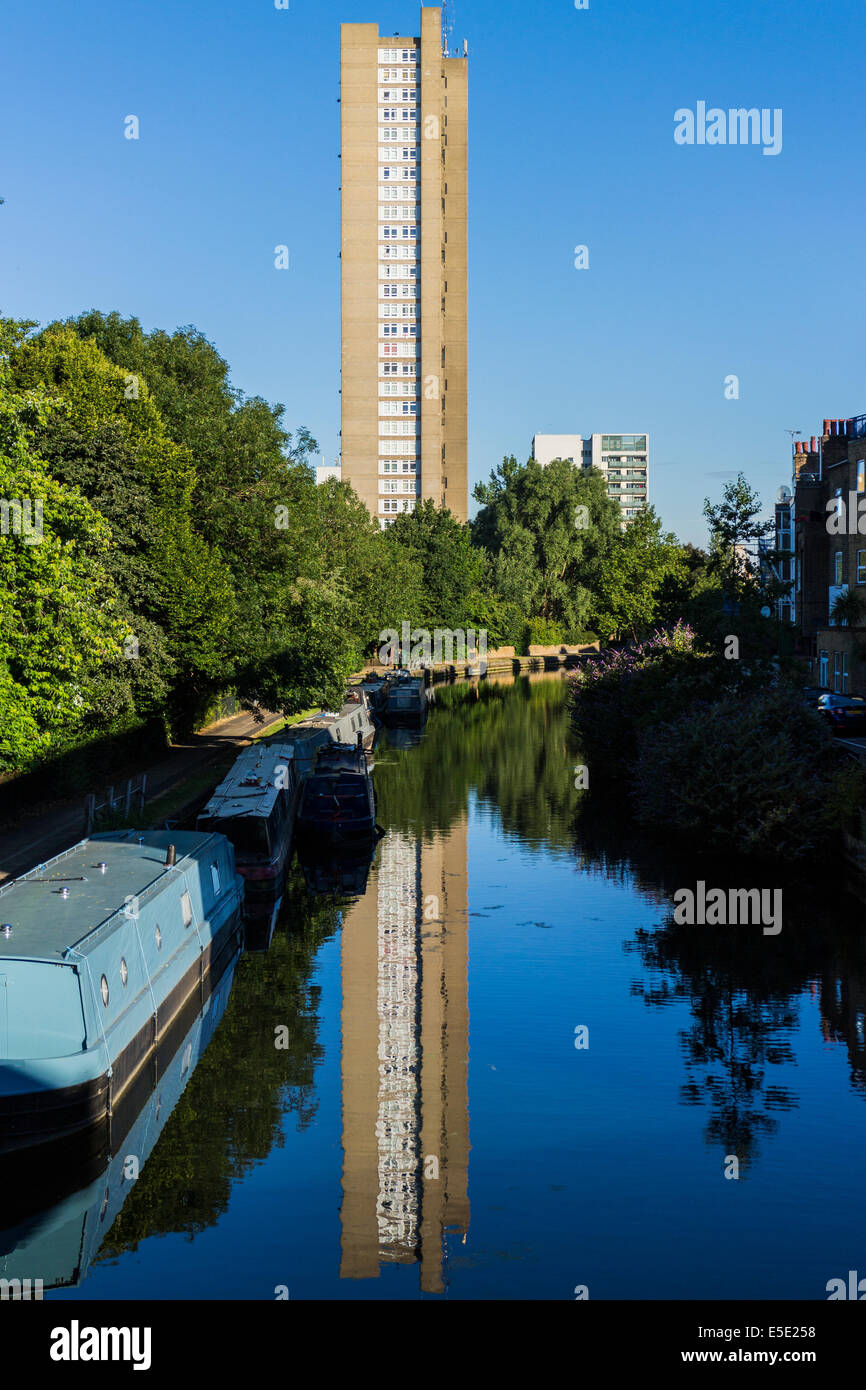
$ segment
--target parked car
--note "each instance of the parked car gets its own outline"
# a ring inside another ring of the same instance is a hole
[[[821,697],[832,692],[828,691],[826,687],[804,687],[802,691],[803,699],[809,708],[818,709]]]
[[[829,723],[834,733],[855,736],[866,734],[866,700],[861,698],[832,693],[827,693],[820,696],[817,706],[818,711]]]

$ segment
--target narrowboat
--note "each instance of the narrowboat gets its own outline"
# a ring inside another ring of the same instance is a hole
[[[358,741],[355,745],[344,743],[331,743],[318,750],[315,768],[316,772],[335,771],[362,772],[366,769],[372,771],[374,764],[372,755],[364,749],[359,736]]]
[[[390,726],[406,726],[411,727],[420,725],[426,719],[428,698],[424,677],[415,677],[401,670],[389,689],[384,712],[384,722]]]
[[[366,692],[360,685],[349,688],[344,703],[339,711],[322,710],[287,729],[280,737],[290,741],[311,744],[316,750],[328,742],[355,744],[360,733],[364,747],[370,747],[375,739],[376,727],[371,716],[370,706]]]
[[[132,1087],[127,1099],[111,1115],[111,1146],[92,1169],[85,1173],[54,1163],[54,1173],[42,1175],[38,1182],[19,1182],[6,1187],[0,1226],[0,1279],[40,1282],[46,1290],[80,1285],[125,1201],[134,1186],[224,1014],[232,987],[239,952],[230,956],[219,982],[210,977],[213,990],[201,1008],[195,1000],[189,1009],[183,1010],[161,1050],[155,1073],[148,1078],[147,1089]]]
[[[299,782],[295,764],[295,746],[280,738],[266,743],[257,743],[243,750],[200,814],[196,823],[197,831],[224,833],[234,846],[236,868],[246,883],[248,900],[254,896],[280,897],[290,846]]]
[[[298,835],[307,839],[314,838],[330,846],[373,839],[376,831],[376,810],[372,779],[363,747],[355,745],[321,749],[313,772],[305,781],[301,794],[297,816]]]
[[[381,674],[371,674],[365,677],[360,683],[360,687],[364,692],[374,719],[381,719],[384,714],[388,693],[393,682],[393,676],[390,672]]]
[[[73,1141],[78,1155],[99,1151],[110,1136],[110,1121],[134,1086],[145,1083],[176,1020],[192,999],[200,1005],[213,980],[219,979],[242,946],[244,882],[236,872],[233,847],[224,835],[173,831],[121,831],[93,836],[0,888],[0,1159],[19,1154],[38,1158],[45,1148]]]

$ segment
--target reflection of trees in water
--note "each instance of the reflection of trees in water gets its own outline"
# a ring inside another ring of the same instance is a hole
[[[637,981],[631,989],[651,1007],[662,1007],[680,999],[690,1005],[691,1023],[680,1034],[687,1078],[680,1091],[682,1104],[708,1106],[710,1113],[705,1132],[708,1143],[721,1144],[725,1154],[736,1154],[742,1171],[752,1163],[760,1137],[776,1130],[775,1111],[794,1109],[799,1101],[790,1087],[773,1080],[773,1069],[793,1063],[792,1033],[798,1021],[797,994],[803,985],[797,963],[793,966],[791,983],[766,978],[766,959],[771,947],[755,943],[756,928],[680,927],[671,922],[654,931],[639,930],[627,948],[638,952],[650,979]]]
[[[822,1034],[826,1042],[839,1043],[846,1047],[850,1066],[851,1087],[866,1098],[866,958],[866,946],[860,946],[856,971],[851,969],[848,963],[836,956],[823,970],[818,987],[820,1000]]]
[[[486,682],[440,687],[423,742],[407,754],[392,749],[377,756],[376,781],[379,820],[385,826],[424,835],[448,831],[465,811],[470,788],[501,820],[505,831],[533,848],[570,849],[573,840],[571,824],[578,793],[574,792],[574,756],[563,682],[557,679],[533,683],[524,678],[509,686]]]
[[[655,931],[639,930],[625,948],[637,953],[648,976],[631,987],[652,1008],[684,1000],[689,1006],[692,1022],[681,1034],[686,1077],[680,1096],[684,1104],[709,1106],[706,1140],[738,1155],[742,1168],[754,1159],[760,1137],[776,1130],[777,1114],[800,1103],[788,1080],[776,1082],[774,1069],[794,1064],[792,1041],[806,991],[818,996],[823,1037],[847,1044],[853,1087],[866,1096],[866,947],[860,929],[864,904],[845,891],[843,873],[836,874],[836,884],[793,876],[781,869],[678,850],[638,831],[602,796],[583,797],[575,821],[576,852],[582,867],[633,882],[638,891],[666,908],[665,920]],[[764,937],[761,927],[681,926],[672,922],[673,895],[677,888],[694,887],[699,878],[709,886],[782,888],[784,929],[778,937]]]
[[[311,983],[313,963],[319,947],[338,927],[338,909],[331,903],[307,899],[302,880],[294,876],[287,893],[281,921],[291,924],[291,933],[278,929],[268,954],[242,956],[224,1017],[194,1072],[141,1175],[132,1188],[100,1252],[99,1260],[113,1259],[152,1235],[181,1231],[192,1237],[216,1222],[227,1207],[232,1184],[283,1142],[283,1119],[290,1113],[300,1129],[311,1125],[317,1110],[315,1069],[323,1054],[318,1038],[319,987]],[[288,1028],[288,1048],[275,1047],[275,1029],[282,1024]]]

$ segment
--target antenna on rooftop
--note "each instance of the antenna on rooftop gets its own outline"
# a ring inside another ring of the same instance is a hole
[[[442,7],[442,35],[443,57],[450,57],[450,48],[449,41],[454,29],[453,0],[443,0]]]

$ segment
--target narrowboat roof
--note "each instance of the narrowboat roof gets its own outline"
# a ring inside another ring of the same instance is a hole
[[[426,689],[423,679],[407,678],[396,681],[390,688],[387,697],[389,703],[402,701],[408,697],[414,697],[420,699],[426,695]]]
[[[320,743],[324,743],[328,739],[327,727],[315,727],[311,725],[301,724],[292,727],[284,736],[291,746],[296,747],[308,743],[314,746]]]
[[[212,820],[242,816],[268,817],[284,784],[278,772],[295,758],[295,750],[293,744],[279,740],[270,744],[253,745],[243,750],[200,814],[199,820]]]
[[[358,713],[360,709],[367,708],[366,693],[360,686],[355,686],[351,689],[356,692],[357,699],[347,699],[338,711],[321,710],[293,727],[294,730],[301,731],[305,729],[313,730],[328,729],[337,721]]]
[[[67,958],[65,954],[124,908],[129,896],[150,903],[179,883],[176,870],[185,868],[185,861],[199,859],[223,837],[199,832],[130,830],[93,835],[0,888],[0,972],[7,959],[43,960],[57,963]],[[168,844],[175,844],[177,856],[175,869],[164,866]],[[12,928],[7,936],[4,927]]]

